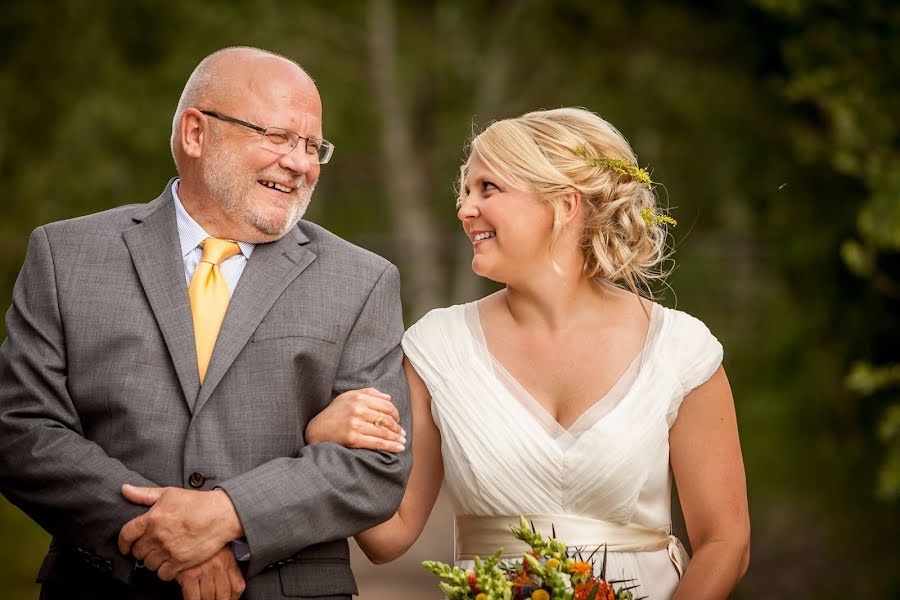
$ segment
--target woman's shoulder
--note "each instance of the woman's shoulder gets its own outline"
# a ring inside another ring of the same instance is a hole
[[[700,318],[682,310],[666,307],[660,304],[653,304],[662,312],[665,323],[665,339],[668,345],[673,345],[677,347],[688,346],[713,342],[719,343],[707,325]]]
[[[722,344],[703,321],[686,311],[659,306],[665,318],[660,338],[658,356],[665,365],[674,371],[682,385],[682,390],[685,394],[710,377],[722,362],[724,352]]]
[[[454,305],[447,307],[434,309],[428,312],[406,331],[403,337],[402,346],[406,356],[431,389],[435,383],[448,377],[464,355],[467,344],[464,336],[468,334],[465,322],[465,310],[467,305]]]
[[[468,304],[461,304],[432,309],[406,330],[402,344],[407,353],[424,353],[438,351],[445,354],[460,345],[464,336],[468,334],[465,317]]]
[[[467,304],[459,304],[446,307],[435,308],[429,311],[411,326],[406,330],[406,336],[414,336],[433,332],[450,327],[457,326],[462,320]]]

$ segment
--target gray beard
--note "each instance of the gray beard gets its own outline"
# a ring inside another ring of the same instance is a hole
[[[234,156],[228,155],[221,157],[225,160],[207,162],[204,166],[203,175],[207,189],[212,190],[220,199],[224,211],[240,220],[251,224],[259,231],[268,236],[272,236],[274,241],[281,238],[294,228],[305,213],[310,203],[317,181],[307,185],[304,178],[298,188],[299,200],[292,210],[282,227],[275,227],[263,219],[257,214],[243,201],[248,190],[242,189],[239,183],[223,175],[229,170],[230,163],[236,160]]]
[[[299,200],[292,210],[285,222],[285,225],[279,229],[275,229],[258,217],[245,207],[243,211],[243,216],[247,218],[257,229],[268,235],[277,236],[276,239],[280,239],[296,226],[307,210],[317,183],[317,181],[311,184],[304,183],[298,190]]]

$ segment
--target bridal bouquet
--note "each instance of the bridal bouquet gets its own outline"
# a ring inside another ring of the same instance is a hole
[[[633,580],[605,580],[606,550],[604,549],[599,577],[594,577],[592,555],[583,561],[580,552],[568,553],[564,542],[555,539],[545,540],[521,515],[519,527],[512,527],[513,536],[531,546],[532,551],[523,555],[522,561],[502,562],[503,548],[499,549],[493,556],[483,561],[476,556],[474,569],[466,570],[435,561],[423,561],[423,567],[442,578],[439,586],[448,600],[642,600],[631,593],[637,586],[629,585]],[[625,584],[615,589],[614,585]]]

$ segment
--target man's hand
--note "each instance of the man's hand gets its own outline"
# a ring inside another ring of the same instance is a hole
[[[156,571],[160,579],[170,581],[180,572],[198,565],[209,559],[232,540],[243,537],[244,533],[238,515],[226,492],[222,490],[206,491],[192,491],[174,487],[160,488],[135,487],[125,484],[122,488],[122,493],[129,501],[151,507],[146,513],[126,523],[121,529],[118,542],[120,551],[124,554],[130,553],[143,562],[147,568]]]
[[[175,578],[181,587],[184,600],[237,600],[244,590],[246,585],[229,543],[205,562],[180,572]]]

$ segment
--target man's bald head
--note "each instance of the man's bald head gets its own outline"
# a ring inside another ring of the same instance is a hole
[[[254,91],[254,79],[280,75],[300,86],[318,102],[318,94],[313,80],[301,66],[291,59],[269,51],[250,47],[232,47],[217,51],[203,59],[192,72],[185,85],[173,117],[171,144],[173,156],[178,165],[179,159],[176,145],[182,112],[189,107],[201,107],[226,112],[248,97],[248,92]]]

